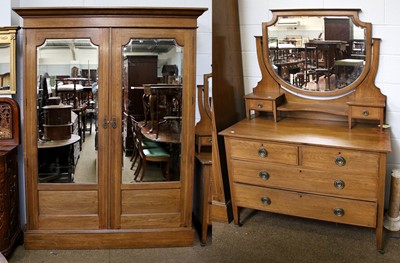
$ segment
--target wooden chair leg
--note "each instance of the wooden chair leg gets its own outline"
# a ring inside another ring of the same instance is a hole
[[[138,150],[134,150],[133,156],[134,155],[135,155],[133,159],[133,162],[131,159],[132,163],[130,169],[132,170],[134,166],[134,165],[136,162],[138,158],[139,154],[137,151]]]
[[[143,166],[141,175],[140,179],[140,183],[142,181],[145,175],[145,174],[147,167],[146,161],[143,160],[142,163]]]
[[[170,176],[169,165],[170,167],[170,163],[169,159],[166,163],[166,177],[167,181],[170,181],[171,180]]]
[[[134,177],[135,182],[137,178],[141,169],[142,169],[142,160],[139,160],[138,166],[137,167],[134,173],[135,176]]]

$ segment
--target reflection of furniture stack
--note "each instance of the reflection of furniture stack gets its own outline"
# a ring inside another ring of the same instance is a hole
[[[38,142],[39,178],[40,182],[73,182],[73,175],[79,152],[77,154],[75,142],[79,141],[80,137],[76,134],[72,135],[73,122],[72,121],[72,106],[68,105],[60,104],[60,97],[50,97],[47,101],[48,105],[43,107],[44,124],[43,125],[44,132],[42,140]]]
[[[128,56],[124,61],[123,84],[123,102],[124,106],[123,119],[123,145],[126,156],[130,156],[132,154],[134,147],[133,136],[131,132],[132,126],[128,116],[133,116],[137,122],[144,119],[143,104],[142,97],[144,93],[142,84],[156,83],[158,82],[157,77],[157,68],[158,56]]]
[[[71,116],[71,112],[72,106],[60,104],[58,105],[49,105],[43,107],[44,115],[44,122],[43,126],[44,130],[44,140],[63,140],[71,138],[72,127]]]

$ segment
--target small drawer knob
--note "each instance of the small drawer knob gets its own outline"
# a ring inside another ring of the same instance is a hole
[[[262,107],[263,109],[263,104],[261,103],[259,103],[258,102],[257,107],[261,109]]]
[[[333,211],[334,215],[338,216],[339,217],[345,216],[344,215],[345,213],[343,208],[334,208]]]
[[[262,199],[261,200],[262,204],[267,206],[271,204],[271,199],[269,197],[265,196],[264,196],[260,198]]]
[[[269,173],[265,170],[259,172],[259,177],[263,180],[268,180],[270,176],[269,177]]]
[[[365,116],[369,116],[369,111],[367,110],[365,110],[361,113]]]
[[[344,166],[346,163],[346,161],[344,157],[342,156],[337,156],[335,159],[335,161],[336,165],[340,166]]]
[[[264,158],[268,156],[268,152],[266,148],[262,146],[258,149],[258,155],[262,158]]]
[[[335,180],[334,183],[334,187],[340,190],[344,188],[345,186],[345,184],[343,180]]]

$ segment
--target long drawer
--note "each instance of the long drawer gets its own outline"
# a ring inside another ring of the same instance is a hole
[[[231,160],[233,181],[261,186],[280,188],[284,188],[299,191],[338,195],[350,198],[357,198],[367,200],[376,200],[377,186],[377,177],[362,173],[358,174],[352,174],[344,172],[332,172],[328,170],[321,170],[305,169],[295,166],[282,165],[265,162],[252,162],[237,160]]]
[[[263,142],[247,140],[231,139],[230,142],[231,158],[245,159],[250,160],[260,161],[260,160],[294,165],[298,165],[298,147],[295,145],[275,143],[269,142],[267,141]]]
[[[236,206],[240,207],[244,207],[296,216],[348,224],[370,227],[376,227],[376,211],[377,207],[376,202],[359,201],[304,193],[291,191],[280,190],[263,187],[245,185],[238,183],[233,183],[233,196]]]
[[[326,170],[333,170],[341,172],[354,172],[378,177],[379,159],[379,154],[377,153],[340,149],[323,147],[309,146],[302,146],[300,151],[301,159],[300,164],[305,167],[318,168]]]

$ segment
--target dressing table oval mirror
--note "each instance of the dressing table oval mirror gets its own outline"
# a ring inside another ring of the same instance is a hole
[[[296,9],[292,10],[272,10],[272,20],[262,23],[262,36],[256,36],[257,55],[262,77],[261,81],[253,89],[253,93],[246,95],[246,109],[247,119],[263,113],[272,112],[275,122],[280,118],[295,116],[314,119],[333,120],[344,120],[349,122],[349,128],[353,127],[353,121],[378,121],[382,131],[386,98],[374,84],[378,66],[380,39],[372,39],[372,25],[359,19],[358,14],[360,9]]]
[[[263,38],[265,50],[264,59],[272,72],[276,73],[275,78],[279,83],[290,91],[316,96],[333,96],[353,90],[363,79],[369,70],[369,63],[370,45],[366,45],[366,41],[370,41],[371,35],[371,26],[360,21],[354,12],[334,11],[330,10],[314,12],[300,10],[296,11],[288,11],[274,10],[272,21],[263,24]]]

